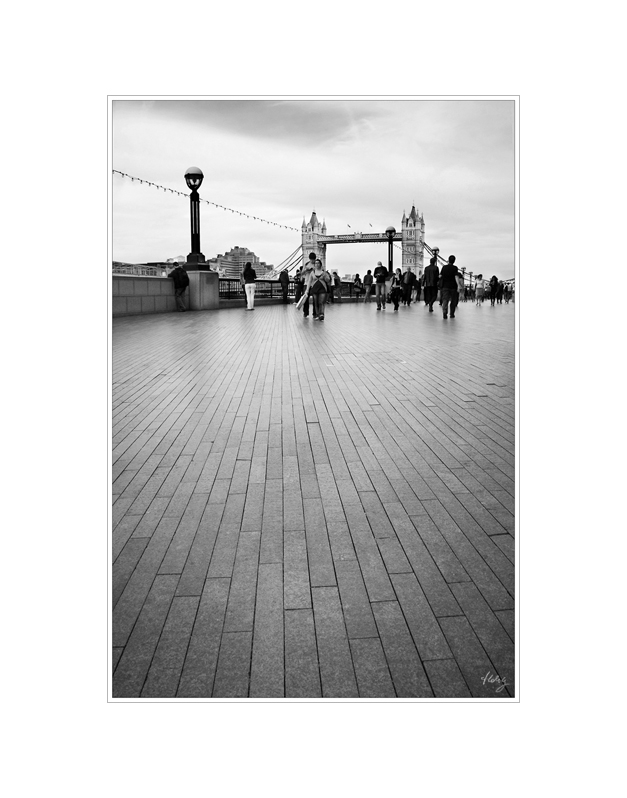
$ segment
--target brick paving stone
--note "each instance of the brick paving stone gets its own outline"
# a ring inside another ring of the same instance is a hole
[[[259,564],[256,607],[255,613],[250,688],[250,697],[283,697],[285,688],[284,679],[284,627],[283,604],[283,567],[281,563]]]
[[[433,695],[417,651],[398,602],[394,601],[387,601],[374,604],[373,609],[379,633],[392,678],[397,697],[429,697]]]
[[[220,698],[242,698],[248,696],[250,673],[250,666],[252,642],[252,632],[233,632],[223,634],[222,636],[213,691],[213,697]]]
[[[515,642],[515,614],[513,610],[501,610],[494,613],[497,617],[507,632],[511,640]]]
[[[395,536],[394,538],[385,538],[376,540],[388,573],[388,574],[413,573],[412,568],[404,553],[404,552],[398,540]]]
[[[114,673],[120,658],[122,654],[124,649],[121,647],[114,647],[112,650],[112,673]]]
[[[260,563],[273,563],[282,562],[283,554],[283,512],[282,479],[266,480],[266,485],[262,521],[262,528],[260,558]]]
[[[260,532],[256,531],[240,532],[233,572],[224,628],[225,632],[242,631],[252,631],[255,611],[255,599],[257,588],[257,576],[260,540]]]
[[[191,495],[187,506],[159,570],[159,573],[182,573],[199,526],[207,503],[207,495],[203,494]]]
[[[178,519],[164,518],[159,524],[144,551],[135,569],[113,611],[112,619],[113,633],[113,646],[125,646],[128,638],[151,588],[161,562],[178,523]]]
[[[336,585],[336,580],[332,557],[321,500],[317,499],[304,499],[305,528],[310,579],[311,587],[329,586]]]
[[[375,539],[365,514],[361,507],[352,506],[344,508],[352,540],[369,596],[370,601],[385,601],[394,599],[394,592]]]
[[[496,674],[496,669],[490,660],[473,630],[467,618],[460,616],[438,619],[444,634],[473,697],[486,697],[491,698],[508,697],[504,690],[497,694],[495,686],[483,680],[491,674]]]
[[[200,595],[202,591],[223,514],[224,505],[207,504],[204,511],[186,561],[177,590],[177,595]]]
[[[451,587],[466,617],[470,622],[476,634],[497,671],[498,675],[506,679],[509,693],[513,695],[515,678],[514,657],[514,646],[511,639],[475,585],[471,583],[459,583]]]
[[[451,653],[440,626],[414,574],[394,574],[391,578],[400,605],[417,650],[422,660],[440,659],[450,657]]]
[[[337,588],[333,587],[312,588],[315,626],[322,686],[322,693],[324,698],[359,697],[352,660]]]
[[[474,532],[467,527],[464,534],[438,501],[424,503],[432,518],[471,578],[479,587],[493,609],[510,609],[513,605],[514,574],[512,565],[488,536],[480,532]],[[498,568],[498,577],[494,572],[493,568]],[[472,542],[468,538],[469,533],[473,535]],[[480,551],[475,547],[480,546]],[[489,563],[485,560],[489,557]]]
[[[365,639],[351,639],[350,644],[358,686],[360,698],[379,698],[396,697],[396,695],[381,642],[378,638],[367,638]]]
[[[510,561],[513,565],[515,561],[515,543],[514,539],[510,534],[504,535],[492,536],[491,540],[496,544]]]
[[[425,668],[433,690],[434,695],[438,698],[470,698],[471,694],[459,668],[454,659],[442,659],[425,662]]]
[[[335,566],[343,614],[347,632],[349,639],[371,637],[377,637],[377,630],[368,596],[359,565],[356,560],[344,560],[336,562]]]
[[[417,530],[412,524],[411,528],[404,525],[396,525],[396,532],[407,557],[436,617],[460,614],[460,609],[444,578],[418,534]]]
[[[375,538],[395,538],[396,536],[392,525],[385,510],[384,506],[378,496],[375,492],[360,492],[359,497],[369,523]]]
[[[247,490],[241,527],[242,531],[261,531],[263,515],[263,508],[265,493],[265,485],[261,484],[249,484]]]
[[[470,577],[457,557],[429,515],[425,514],[411,519],[412,523],[440,571],[447,582],[469,581]]]
[[[306,539],[304,530],[286,530],[284,534],[284,606],[286,610],[291,609],[311,608],[311,589],[309,579],[309,574]]]
[[[340,520],[336,517],[331,519],[325,515],[327,530],[334,563],[340,560],[356,560],[356,555],[347,522]]]
[[[142,697],[175,697],[193,626],[199,602],[199,597],[174,597],[142,691]]]
[[[137,621],[128,640],[113,677],[113,697],[139,697],[175,592],[178,576],[157,576]]]
[[[230,579],[221,578],[217,579],[207,579],[202,593],[178,687],[177,697],[211,697],[221,639],[230,583]]]
[[[129,540],[118,558],[113,564],[112,571],[112,602],[111,606],[115,607],[143,552],[148,542],[147,538]]]
[[[112,562],[114,563],[126,545],[140,521],[142,516],[140,515],[125,515],[117,526],[113,531],[112,536]]]

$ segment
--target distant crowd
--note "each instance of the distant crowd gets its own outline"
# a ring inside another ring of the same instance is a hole
[[[459,302],[473,301],[479,307],[489,297],[492,307],[496,304],[509,303],[514,297],[514,289],[511,283],[501,280],[494,274],[488,281],[479,273],[474,281],[466,282],[463,274],[455,264],[457,258],[452,254],[440,271],[436,258],[432,257],[422,276],[417,275],[407,266],[404,273],[399,267],[392,273],[379,261],[374,271],[368,270],[362,281],[358,273],[352,282],[353,292],[361,302],[368,303],[375,299],[378,311],[385,310],[390,303],[397,312],[401,303],[407,307],[422,300],[431,313],[436,302],[442,307],[443,319],[454,318]],[[329,272],[315,253],[311,253],[307,263],[299,267],[294,276],[296,310],[302,310],[305,318],[309,317],[311,311],[315,320],[324,321],[326,302],[342,301],[343,284],[336,270]],[[256,272],[249,261],[242,271],[240,279],[245,292],[248,312],[254,310]],[[168,275],[174,280],[177,309],[185,310],[183,296],[189,283],[186,270],[179,266]],[[282,290],[283,302],[287,304],[290,279],[288,272],[283,270],[278,277]]]

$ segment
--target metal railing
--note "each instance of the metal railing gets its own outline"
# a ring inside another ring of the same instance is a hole
[[[126,266],[113,266],[112,271],[113,274],[138,276],[157,277],[162,277],[167,276],[166,270],[156,267],[151,267],[135,265],[130,265]]]
[[[227,278],[219,278],[219,298],[226,300],[236,299],[245,300],[245,291],[239,279]],[[282,299],[282,288],[279,280],[255,280],[255,298]],[[355,285],[351,282],[342,282],[339,295],[340,299],[351,299],[363,297],[363,292],[360,294],[355,291]],[[290,280],[288,287],[288,298],[295,299],[295,282]],[[338,292],[336,288],[334,292],[335,297],[338,297]]]

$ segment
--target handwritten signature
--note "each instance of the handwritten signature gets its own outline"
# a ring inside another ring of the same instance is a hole
[[[489,671],[482,679],[483,684],[494,684],[498,685],[496,688],[495,692],[499,693],[508,685],[505,678],[491,673],[493,672]]]

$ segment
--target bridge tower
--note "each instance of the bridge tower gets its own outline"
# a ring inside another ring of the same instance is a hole
[[[306,223],[304,217],[301,229],[302,243],[303,263],[306,264],[309,258],[309,255],[312,251],[326,266],[326,244],[322,243],[318,243],[318,235],[326,235],[327,230],[325,221],[321,224],[318,219],[314,209],[309,223]]]
[[[414,205],[412,205],[411,213],[407,217],[404,211],[401,224],[402,236],[402,246],[403,250],[402,259],[402,263],[403,271],[407,265],[420,277],[424,270],[424,235],[425,225],[423,215],[418,215]]]

